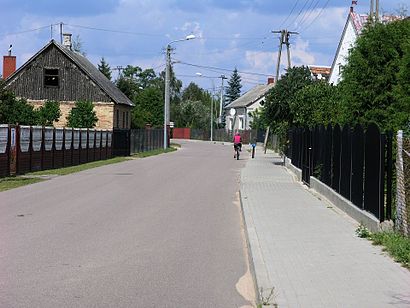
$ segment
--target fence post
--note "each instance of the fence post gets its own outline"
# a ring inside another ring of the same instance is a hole
[[[396,186],[397,200],[396,212],[397,218],[397,229],[406,235],[408,235],[408,227],[406,206],[405,195],[404,172],[403,153],[403,132],[401,129],[397,134],[397,157],[396,161],[397,187]]]

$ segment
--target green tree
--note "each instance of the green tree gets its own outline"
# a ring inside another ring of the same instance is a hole
[[[240,97],[242,85],[241,84],[241,78],[238,72],[237,68],[235,68],[228,82],[228,86],[225,93],[226,103],[228,104]]]
[[[67,126],[71,127],[80,128],[94,128],[98,120],[92,102],[86,101],[77,101],[74,106],[69,113],[67,117]]]
[[[17,99],[13,93],[4,88],[4,81],[0,81],[0,123],[12,124],[31,125],[37,125],[37,115],[35,111],[33,106],[27,103],[26,99]]]
[[[395,123],[394,126],[403,129],[410,133],[410,40],[406,41],[403,46],[404,54],[399,68],[398,77],[398,84],[394,87],[395,93],[395,97],[397,101],[397,108],[399,111],[396,115],[395,120],[399,123]]]
[[[58,121],[61,114],[59,103],[60,102],[47,100],[45,104],[38,109],[36,110],[37,116],[37,123],[38,125],[47,126],[53,126],[54,122]]]
[[[326,126],[329,124],[335,125],[337,123],[341,124],[343,116],[341,113],[341,105],[337,87],[330,85],[324,81],[318,81],[307,85],[302,88],[295,93],[295,96],[290,103],[290,112],[293,116],[293,125],[301,127],[305,126],[312,127],[322,124]]]
[[[132,115],[131,126],[134,128],[143,128],[147,123],[155,127],[162,126],[164,119],[163,115],[164,115],[163,109],[164,107],[163,95],[160,88],[151,86],[144,89],[136,96],[134,100],[135,106],[132,111]]]
[[[399,129],[405,127],[408,121],[408,105],[402,105],[404,101],[402,96],[398,94],[397,89],[401,89],[405,92],[406,84],[410,82],[404,78],[400,79],[400,74],[405,77],[406,64],[405,56],[410,34],[410,20],[407,19],[386,24],[376,23],[365,28],[356,43],[355,47],[350,50],[347,63],[342,72],[342,80],[339,85],[343,101],[343,112],[346,122],[353,124],[358,123],[367,124],[374,121],[383,129]]]
[[[188,99],[181,101],[178,105],[178,109],[176,113],[175,123],[177,127],[187,127],[197,129],[205,129],[209,127],[210,123],[210,109],[200,101],[193,101]]]
[[[110,67],[108,63],[105,61],[104,57],[102,57],[100,63],[99,65],[98,63],[98,70],[102,73],[103,73],[110,81],[112,77],[111,74],[112,72]]]
[[[241,77],[238,72],[236,66],[228,82],[228,85],[225,91],[224,99],[222,109],[223,110],[222,115],[222,125],[224,128],[226,119],[225,116],[225,107],[229,104],[235,100],[240,97],[242,85],[241,84]]]
[[[287,70],[285,74],[281,79],[277,81],[276,86],[271,89],[267,95],[265,104],[262,109],[262,117],[266,125],[270,125],[276,133],[284,134],[288,128],[294,124],[294,115],[291,108],[292,103],[294,103],[296,94],[299,90],[303,89],[304,87],[313,83],[310,71],[308,67],[302,66],[300,67],[294,67]]]

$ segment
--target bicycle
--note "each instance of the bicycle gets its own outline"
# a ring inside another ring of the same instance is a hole
[[[235,153],[234,158],[237,158],[235,159],[239,160],[240,154],[239,155],[240,151],[240,145],[236,144],[234,146]]]

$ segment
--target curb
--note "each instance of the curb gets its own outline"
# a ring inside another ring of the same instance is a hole
[[[255,302],[257,303],[261,301],[260,296],[258,284],[256,275],[255,266],[252,253],[250,241],[249,239],[248,226],[245,216],[241,190],[239,190],[240,203],[241,213],[242,222],[244,227],[245,241],[246,246],[249,269],[251,274],[255,291]]]

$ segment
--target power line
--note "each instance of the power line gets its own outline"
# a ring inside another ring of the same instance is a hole
[[[331,0],[327,0],[326,2],[318,14],[311,22],[308,26],[303,29],[306,30],[321,16],[321,15],[329,3],[330,1]]]
[[[40,30],[47,28],[49,28],[51,26],[59,25],[57,24],[59,23],[55,24],[48,25],[33,29],[25,30],[17,32],[2,34],[0,34],[0,37],[3,37],[13,35],[18,35],[23,34]]]
[[[292,24],[296,22],[301,15],[306,6],[310,0],[306,0],[304,4],[297,15],[292,21],[292,22],[288,24],[288,27],[292,25]]]
[[[161,34],[155,34],[139,32],[126,31],[109,29],[100,28],[87,26],[82,25],[66,24],[64,25],[68,26],[85,29],[90,30],[100,31],[104,32],[108,32],[124,34],[135,35],[147,36],[154,37],[165,37],[165,35]]]
[[[225,71],[230,72],[232,72],[235,71],[231,69],[221,68],[210,66],[206,66],[194,64],[179,61],[178,64],[181,64],[189,66],[197,67],[206,69],[211,70]],[[272,76],[269,74],[265,74],[252,72],[238,71],[238,73],[245,74],[260,76],[268,77]]]
[[[292,14],[294,11],[294,10],[299,2],[299,0],[296,0],[296,1],[291,10],[289,14],[285,19],[284,22],[283,20],[279,27],[280,29],[282,26],[282,24],[283,26]]]
[[[298,27],[297,28],[298,30],[301,29],[301,28],[306,21],[308,21],[311,16],[313,12],[319,4],[320,0],[316,0],[315,4],[314,5],[312,9],[310,4],[309,8],[306,11],[305,15],[303,17],[299,23]],[[313,4],[313,0],[312,0],[311,4]]]

